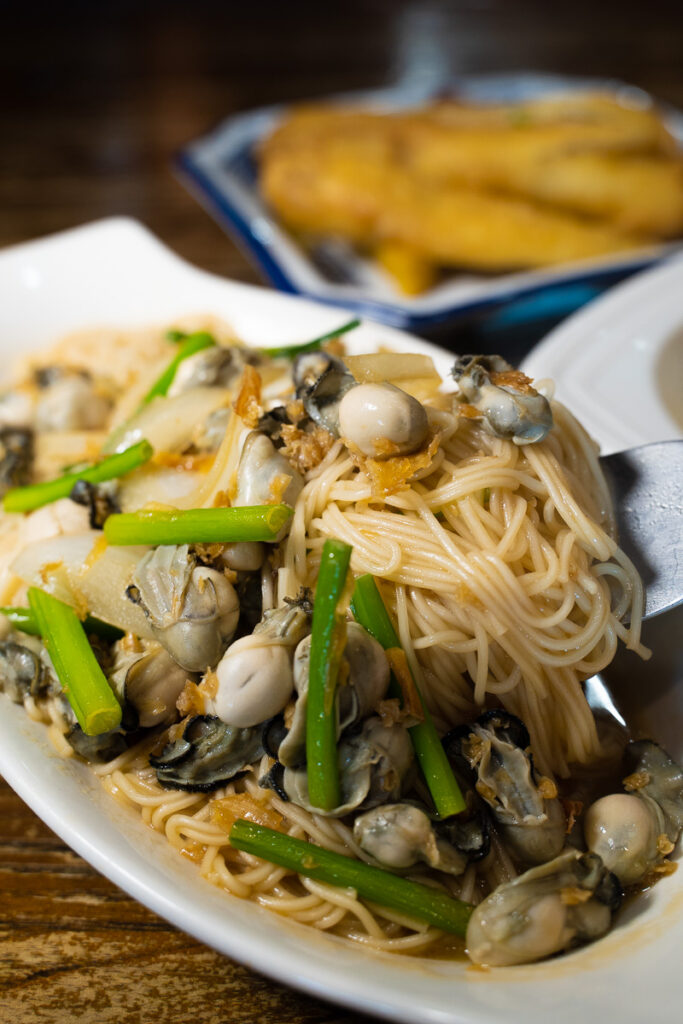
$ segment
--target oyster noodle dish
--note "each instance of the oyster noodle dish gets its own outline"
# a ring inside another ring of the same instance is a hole
[[[0,604],[0,688],[33,719],[44,722],[60,755],[85,759],[114,798],[129,807],[221,889],[301,923],[369,947],[406,954],[469,957],[476,964],[495,968],[539,960],[597,939],[611,928],[625,892],[643,889],[676,868],[671,858],[683,824],[683,773],[654,739],[636,739],[593,716],[581,683],[608,665],[620,643],[641,656],[642,585],[616,541],[609,496],[592,441],[545,383],[535,383],[497,356],[458,355],[445,382],[425,354],[344,351],[356,320],[325,336],[282,349],[246,348],[217,320],[186,320],[169,330],[97,331],[75,335],[19,365],[0,401]]]

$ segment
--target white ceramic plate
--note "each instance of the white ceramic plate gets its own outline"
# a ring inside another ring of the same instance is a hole
[[[569,406],[600,444],[603,454],[644,443],[683,437],[683,258],[676,256],[664,264],[642,273],[590,303],[553,331],[525,360],[524,369],[535,379],[550,377],[556,380],[556,396]]]
[[[614,1018],[625,1024],[671,1021],[680,991],[680,948],[683,937],[683,871],[663,881],[652,893],[626,909],[613,931],[598,943],[549,963],[486,973],[458,963],[392,957],[368,951],[282,919],[254,905],[227,896],[201,879],[194,868],[129,811],[114,803],[82,763],[62,760],[53,753],[43,728],[27,720],[22,710],[0,695],[0,769],[9,783],[49,826],[100,871],[153,910],[206,943],[261,972],[316,995],[397,1021],[461,1024],[511,1024],[523,1018],[528,1024],[601,1024]],[[339,324],[340,312],[279,294],[224,281],[184,264],[134,221],[114,219],[0,253],[0,344],[6,358],[43,345],[69,330],[87,326],[167,324],[180,314],[214,312],[232,323],[244,339],[262,342],[295,342]],[[679,668],[668,661],[665,630],[654,667],[647,668],[648,690],[635,691],[643,723],[681,756],[680,699],[676,708],[674,685]],[[436,351],[417,340],[369,322],[348,339],[361,349],[384,342],[402,350]],[[638,669],[628,662],[630,683],[638,683]],[[448,355],[436,352],[441,369],[448,367]]]
[[[562,285],[584,285],[602,288],[660,259],[670,247],[660,245],[640,252],[533,270],[490,275],[471,272],[454,273],[420,296],[402,296],[389,277],[374,261],[361,257],[350,247],[334,243],[323,246],[317,256],[305,250],[271,213],[260,194],[254,152],[287,113],[287,107],[271,106],[233,115],[204,136],[188,144],[177,157],[176,165],[182,180],[209,212],[227,229],[279,290],[329,302],[396,326],[418,331],[488,310],[517,299],[538,297],[546,314],[549,305],[558,304],[558,317],[566,309],[567,295],[562,296]],[[435,77],[429,74],[382,89],[327,97],[328,102],[352,104],[370,110],[393,111],[420,106],[446,94],[477,104],[521,102],[549,94],[600,90],[612,92],[625,103],[647,107],[654,101],[645,91],[615,80],[571,77],[546,73],[520,72],[467,75],[443,81],[437,68]],[[662,111],[668,129],[683,147],[683,114],[669,107]]]

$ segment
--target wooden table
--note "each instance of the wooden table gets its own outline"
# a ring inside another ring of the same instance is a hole
[[[260,280],[240,252],[174,179],[169,160],[176,149],[232,112],[280,100],[296,100],[353,88],[380,86],[437,61],[450,73],[531,68],[578,74],[612,75],[644,87],[665,100],[683,107],[683,21],[680,4],[653,1],[635,4],[577,0],[552,13],[546,2],[491,0],[487,3],[349,2],[339,6],[250,3],[118,3],[105,6],[90,3],[3,5],[0,33],[0,247],[113,214],[136,216],[187,259],[213,271],[245,281]],[[4,783],[0,783],[0,1020],[5,1024],[153,1024],[239,1024],[243,1022],[364,1022],[362,1017],[285,989],[187,938],[106,881],[54,836]]]

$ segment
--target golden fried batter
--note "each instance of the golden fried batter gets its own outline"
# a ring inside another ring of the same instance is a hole
[[[585,93],[513,106],[474,107],[447,100],[419,110],[385,113],[322,105],[298,109],[264,142],[261,152],[261,184],[265,196],[286,225],[305,236],[340,236],[373,254],[408,294],[430,287],[440,266],[494,271],[556,264],[623,252],[683,233],[683,165],[672,140],[654,109],[624,106],[608,95]]]
[[[390,240],[411,247],[425,259],[437,265],[470,267],[490,271],[563,263],[640,247],[644,240],[603,222],[593,222],[519,198],[449,185],[426,185],[401,167],[352,161],[332,150],[306,160],[293,152],[263,166],[262,183],[264,194],[286,223],[295,230],[315,235],[339,235],[366,247]]]

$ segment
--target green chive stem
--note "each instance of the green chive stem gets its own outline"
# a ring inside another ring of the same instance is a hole
[[[30,635],[42,635],[37,620],[29,607],[5,606],[0,608],[0,613],[6,617],[14,629]],[[124,632],[117,627],[91,616],[86,616],[82,624],[87,635],[94,634],[108,642],[112,643],[124,636]]]
[[[408,729],[418,761],[438,813],[442,819],[461,812],[465,809],[465,801],[446,755],[430,714],[415,681],[416,689],[420,698],[425,720]],[[400,642],[380,594],[374,577],[367,573],[356,580],[351,603],[351,608],[355,618],[385,649],[400,648]],[[391,696],[399,696],[398,685]]]
[[[168,509],[144,509],[131,513],[119,513],[110,515],[104,522],[104,535],[108,543],[115,545],[139,545],[144,544],[161,545],[201,543],[231,543],[243,541],[256,541],[275,542],[293,515],[293,509],[286,504],[184,510]]]
[[[327,539],[324,544],[315,592],[311,639],[306,727],[306,752],[308,791],[311,804],[329,812],[340,804],[340,788],[337,755],[337,727],[336,698],[339,664],[341,659],[343,635],[337,607],[345,585],[352,547],[337,540]]]
[[[165,333],[165,337],[169,342],[176,343],[183,341],[189,337],[195,337],[200,336],[208,338],[212,343],[216,343],[212,335],[205,331],[192,332],[191,334],[176,328],[170,328]]]
[[[41,635],[65,695],[74,711],[81,727],[87,735],[94,736],[116,729],[121,725],[121,708],[96,659],[82,625],[73,609],[44,591],[31,587],[28,591],[30,609],[37,622]]]
[[[382,869],[334,852],[243,819],[238,819],[232,826],[229,836],[231,846],[293,871],[331,885],[354,889],[361,898],[392,909],[464,938],[473,907],[437,889],[400,877]]]
[[[265,355],[271,358],[283,358],[294,359],[298,354],[317,350],[324,342],[357,328],[361,323],[360,319],[353,319],[345,324],[310,341],[305,343],[286,346],[266,348],[261,350]]]
[[[135,412],[113,430],[102,446],[102,453],[112,453],[121,444],[132,421],[152,400],[158,397],[165,397],[175,377],[179,365],[185,360],[199,351],[216,345],[215,339],[207,332],[200,331],[190,335],[186,335],[178,331],[169,331],[166,335],[167,339],[178,343],[175,355],[166,368],[150,388],[140,402]]]
[[[53,480],[11,489],[3,497],[3,509],[8,512],[24,512],[36,509],[64,497],[68,497],[75,483],[80,480],[97,483],[120,477],[148,461],[154,453],[149,441],[143,440],[123,451],[108,457],[93,465],[75,472],[65,474]]]
[[[206,332],[197,332],[179,340],[176,353],[166,368],[153,384],[141,401],[140,408],[148,404],[156,397],[165,397],[175,377],[179,365],[185,360],[199,351],[216,345],[215,339]]]

